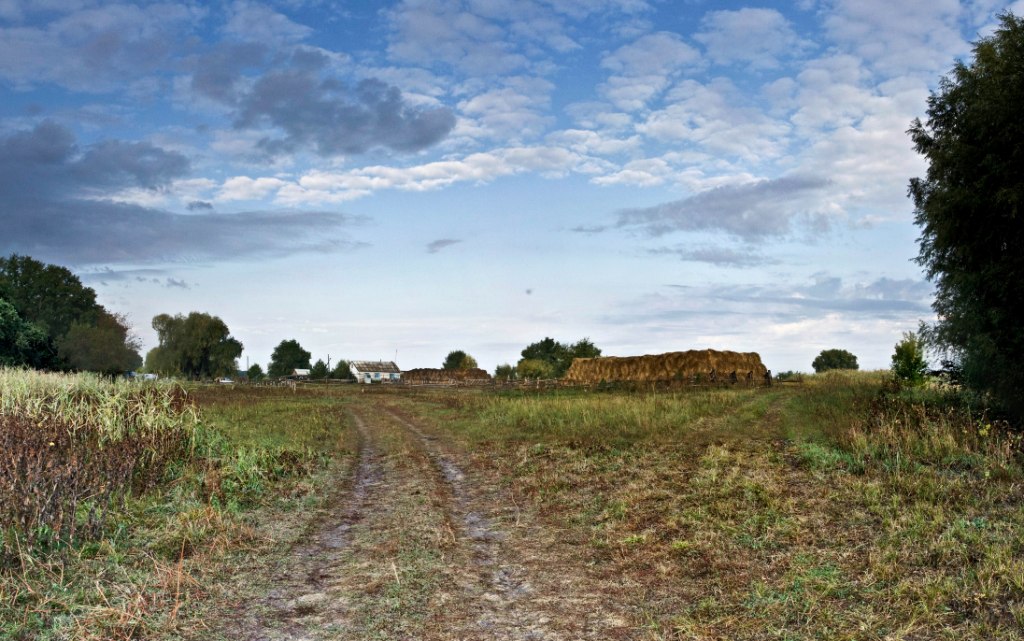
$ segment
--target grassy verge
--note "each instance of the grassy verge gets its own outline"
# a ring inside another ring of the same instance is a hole
[[[298,392],[285,399],[272,389],[261,395],[240,388],[190,389],[183,403],[168,416],[189,415],[187,447],[172,450],[152,482],[111,496],[102,527],[90,531],[82,526],[90,521],[90,499],[79,500],[72,517],[80,524],[73,539],[67,527],[46,537],[33,536],[17,524],[6,523],[4,553],[0,559],[0,638],[16,640],[177,638],[181,632],[197,627],[196,613],[216,595],[226,560],[243,550],[260,549],[269,543],[255,524],[262,509],[284,510],[315,501],[317,479],[331,460],[346,459],[348,430],[343,417],[344,398]],[[133,412],[131,403],[105,401],[108,396],[133,395],[140,389],[79,377],[61,379],[41,394],[22,384],[28,373],[9,373],[18,384],[18,408],[13,403],[13,385],[3,389],[3,417],[24,416],[27,407],[46,420],[55,416],[69,416],[79,431],[95,426],[110,435],[145,413]],[[91,397],[102,411],[92,414],[84,408],[67,404]],[[90,457],[117,440],[86,443]]]
[[[650,639],[1021,639],[1024,633],[1024,512],[1020,508],[1024,488],[1019,436],[943,391],[883,392],[886,376],[878,372],[807,377],[803,385],[757,390],[702,390],[662,395],[560,393],[529,396],[416,397],[409,406],[447,428],[479,456],[480,469],[496,468],[516,495],[528,497],[541,514],[561,525],[603,571],[638,585],[634,625]]]

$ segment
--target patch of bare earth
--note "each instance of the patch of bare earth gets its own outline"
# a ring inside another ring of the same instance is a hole
[[[420,640],[495,639],[547,641],[632,638],[625,613],[617,611],[615,594],[632,586],[600,582],[588,573],[586,552],[562,540],[562,532],[543,525],[487,477],[469,466],[468,459],[422,422],[389,405],[387,399],[370,395],[353,406],[353,418],[360,434],[360,454],[349,475],[333,478],[321,512],[292,546],[269,561],[257,559],[238,576],[233,603],[219,619],[211,622],[208,638],[242,639],[256,641],[398,639]]]

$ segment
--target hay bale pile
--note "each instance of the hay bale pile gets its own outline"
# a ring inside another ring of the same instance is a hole
[[[402,373],[402,381],[411,384],[442,384],[491,382],[491,376],[484,370],[479,368],[450,370],[429,368],[419,368],[406,371]]]
[[[735,382],[761,384],[767,380],[768,371],[756,352],[742,353],[707,349],[630,357],[603,357],[574,360],[563,380],[570,383],[589,384],[604,382],[639,382],[722,383]]]

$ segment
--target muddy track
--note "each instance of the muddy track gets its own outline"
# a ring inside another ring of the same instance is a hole
[[[551,614],[535,606],[530,599],[533,592],[528,571],[505,554],[504,543],[508,537],[479,506],[481,502],[471,480],[451,457],[441,452],[436,437],[425,434],[413,421],[391,408],[385,408],[389,418],[412,434],[427,455],[452,499],[447,511],[459,525],[457,541],[468,553],[469,567],[462,570],[473,579],[463,585],[472,615],[468,630],[460,630],[471,638],[488,639],[535,639],[539,641],[563,639],[561,635],[553,630]]]
[[[326,590],[337,571],[343,567],[342,551],[351,543],[351,531],[366,511],[373,509],[371,499],[373,490],[383,479],[381,456],[369,441],[367,428],[356,416],[354,422],[360,437],[359,458],[350,478],[334,477],[334,487],[325,501],[321,513],[313,518],[304,534],[286,556],[278,559],[269,572],[271,584],[265,596],[246,602],[220,632],[225,638],[249,641],[284,641],[326,638],[314,632],[333,629],[344,630],[351,627],[341,603],[333,602]]]
[[[572,547],[559,540],[559,533],[521,512],[497,487],[469,467],[464,457],[436,430],[379,397],[356,402],[351,409],[352,423],[360,435],[358,462],[331,480],[320,514],[309,520],[304,534],[272,562],[248,570],[252,580],[236,595],[237,613],[213,628],[215,638],[266,641],[361,640],[366,639],[559,641],[571,639],[636,639],[625,623],[625,615],[609,604],[624,602],[610,594],[625,586],[598,585]]]

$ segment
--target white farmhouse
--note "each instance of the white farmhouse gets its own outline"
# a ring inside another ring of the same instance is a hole
[[[400,381],[401,377],[401,371],[394,362],[374,361],[351,361],[349,366],[351,372],[358,383],[396,383]]]

